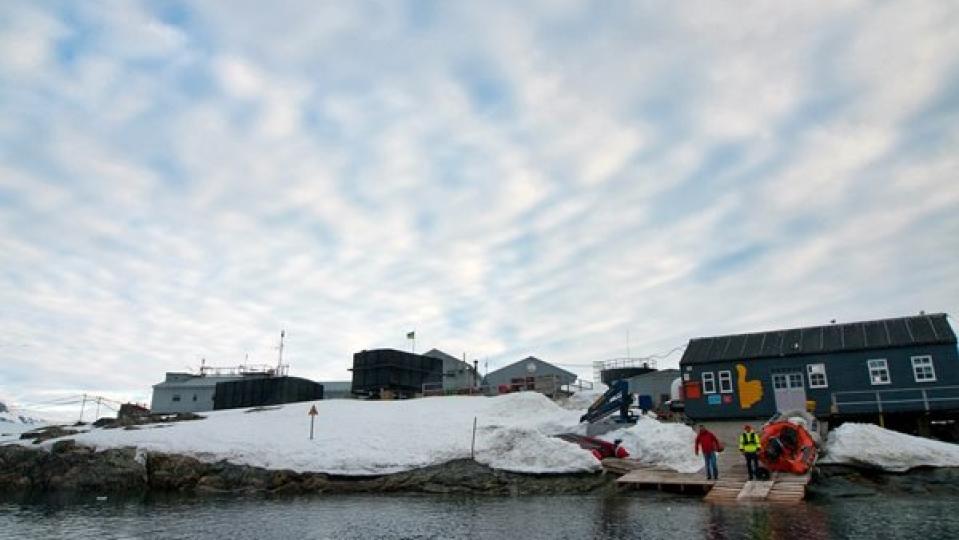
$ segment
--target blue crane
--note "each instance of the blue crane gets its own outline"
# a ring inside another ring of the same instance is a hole
[[[637,419],[629,414],[629,407],[632,402],[632,397],[629,391],[629,386],[627,380],[616,380],[611,383],[609,389],[601,396],[588,408],[586,413],[580,418],[580,422],[587,422],[592,423],[602,419],[619,410],[619,416],[615,422],[624,423],[633,422]]]

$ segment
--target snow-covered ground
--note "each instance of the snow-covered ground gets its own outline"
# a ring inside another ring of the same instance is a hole
[[[959,445],[909,435],[889,430],[870,424],[846,423],[829,433],[826,445],[826,453],[818,462],[826,464],[845,464],[872,467],[894,472],[903,472],[916,467],[959,467]]]
[[[146,425],[137,430],[97,429],[71,436],[79,443],[102,449],[132,445],[143,450],[191,455],[207,461],[226,459],[231,462],[273,469],[288,469],[350,475],[390,473],[423,467],[470,455],[473,418],[477,417],[476,460],[494,467],[519,472],[554,473],[598,470],[601,465],[590,453],[573,444],[551,437],[564,432],[585,432],[578,420],[582,412],[563,409],[541,394],[526,392],[489,398],[461,396],[394,401],[325,400],[314,402],[319,412],[315,422],[315,439],[309,440],[309,409],[313,402],[296,403],[254,412],[243,409],[202,413],[205,419],[167,424]]]

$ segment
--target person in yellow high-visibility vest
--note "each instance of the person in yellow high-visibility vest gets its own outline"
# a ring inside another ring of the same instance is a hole
[[[744,430],[739,437],[739,450],[745,455],[748,477],[749,480],[758,479],[758,452],[761,446],[760,439],[757,433],[753,432],[752,427],[748,424],[744,426]]]

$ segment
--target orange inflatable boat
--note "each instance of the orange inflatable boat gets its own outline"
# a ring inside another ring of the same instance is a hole
[[[762,428],[761,439],[761,447],[758,457],[765,467],[771,471],[789,472],[795,474],[804,474],[809,471],[815,462],[817,455],[816,444],[809,432],[802,426],[785,420],[777,420],[767,424]]]

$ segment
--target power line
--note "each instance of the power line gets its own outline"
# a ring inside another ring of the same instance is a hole
[[[682,350],[686,348],[686,343],[675,347],[665,352],[650,355],[641,357],[630,358],[630,360],[636,360],[640,361],[645,360],[664,359],[670,356],[677,351]],[[577,367],[592,368],[594,364],[555,363],[553,363],[554,365],[570,367]]]

